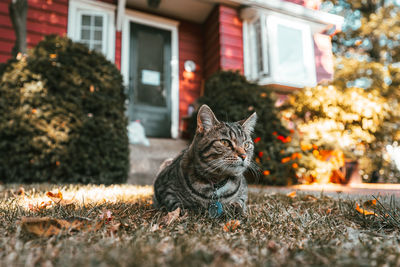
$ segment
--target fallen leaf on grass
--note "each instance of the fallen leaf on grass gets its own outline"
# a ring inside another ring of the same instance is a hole
[[[117,233],[120,228],[120,226],[123,224],[119,223],[115,223],[109,226],[111,227],[108,228],[108,232],[112,234],[113,234]]]
[[[268,250],[269,250],[274,253],[278,251],[278,247],[276,243],[274,241],[270,240],[269,242],[268,240],[267,246]]]
[[[74,204],[76,202],[72,199],[64,199],[62,194],[59,189],[57,193],[49,192],[47,192],[46,195],[48,197],[55,203],[60,205],[67,206]]]
[[[356,210],[360,213],[366,215],[372,215],[379,216],[376,213],[362,208],[361,209],[358,203],[356,203]]]
[[[25,191],[24,187],[20,187],[17,191],[16,194],[21,197],[24,197],[25,195]]]
[[[99,218],[107,223],[111,221],[113,217],[112,216],[112,212],[109,210],[104,210],[104,212],[103,210],[99,216]]]
[[[306,195],[305,197],[304,195],[304,200],[309,201],[316,201],[317,199],[315,196],[311,195]]]
[[[160,230],[160,225],[158,224],[153,224],[150,229],[150,232],[154,232],[158,230]]]
[[[230,221],[229,221],[224,225],[223,230],[225,232],[234,232],[240,225],[240,221],[236,220],[232,220]]]
[[[29,209],[32,211],[38,212],[39,211],[43,210],[52,205],[52,202],[50,201],[42,201],[41,203],[37,203],[36,205],[29,203],[31,204],[28,204]]]
[[[58,219],[47,217],[38,218],[36,217],[23,217],[21,220],[21,229],[27,232],[35,235],[41,237],[48,237],[59,234],[64,231],[95,231],[101,228],[102,222],[93,222],[87,219],[81,218],[71,218],[70,220]]]
[[[63,197],[63,196],[60,190],[59,189],[57,193],[49,192],[47,192],[46,195],[47,196],[52,199],[57,199],[55,200],[62,199]]]
[[[296,196],[296,191],[293,191],[285,195],[291,198],[297,197]]]
[[[173,222],[179,218],[180,217],[180,213],[181,209],[179,207],[173,211],[169,212],[168,213],[168,214],[161,219],[161,224],[168,226]]]
[[[363,205],[363,207],[375,207],[377,202],[377,199],[372,199],[374,200],[369,200],[364,202]]]
[[[326,215],[327,213],[328,215],[332,213],[332,209],[330,208],[329,207],[326,211]]]

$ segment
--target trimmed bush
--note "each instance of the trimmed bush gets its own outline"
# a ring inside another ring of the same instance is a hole
[[[102,183],[107,184],[126,181],[129,165],[129,149],[126,129],[127,120],[124,114],[125,104],[125,97],[121,74],[116,67],[101,54],[90,50],[84,45],[73,42],[67,38],[53,35],[47,37],[29,52],[28,56],[16,61],[10,61],[2,74],[0,84],[0,178],[3,182],[26,183],[35,182]]]
[[[226,121],[238,121],[246,118],[254,112],[257,111],[258,119],[254,132],[255,154],[255,161],[259,168],[256,175],[249,172],[246,176],[250,182],[256,183],[282,185],[294,183],[296,179],[292,166],[294,162],[293,160],[289,161],[281,160],[289,157],[288,145],[290,138],[290,133],[282,124],[278,115],[278,111],[275,107],[275,101],[272,96],[271,91],[256,84],[247,81],[245,77],[236,72],[228,71],[222,71],[214,75],[208,79],[205,85],[204,96],[198,99],[199,106],[202,104],[208,104],[219,120]],[[195,133],[197,112],[192,115],[190,126],[190,132]]]

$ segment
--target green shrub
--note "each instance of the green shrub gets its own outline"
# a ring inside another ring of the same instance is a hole
[[[16,61],[11,61],[4,69],[0,83],[0,179],[4,182],[26,183],[33,182],[59,182],[106,183],[125,182],[129,166],[129,152],[126,128],[127,120],[124,114],[125,98],[121,74],[115,66],[99,53],[90,50],[84,45],[73,42],[67,38],[53,35],[47,37],[29,52],[28,56]]]
[[[255,143],[255,161],[259,167],[256,175],[250,172],[246,175],[249,181],[253,183],[273,184],[280,185],[289,184],[295,181],[294,171],[292,167],[293,160],[282,163],[282,159],[288,157],[289,153],[287,145],[290,133],[282,124],[279,118],[277,109],[275,107],[275,101],[272,96],[270,90],[253,83],[248,82],[245,77],[236,72],[228,71],[223,71],[214,75],[208,79],[205,85],[204,96],[198,99],[198,105],[206,104],[210,106],[219,120],[226,121],[236,121],[244,119],[256,111],[258,116],[257,124],[253,135]],[[189,132],[195,132],[197,112],[192,115]]]

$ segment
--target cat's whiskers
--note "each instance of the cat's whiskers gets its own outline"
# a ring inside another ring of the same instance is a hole
[[[196,134],[192,143],[189,147],[160,171],[154,183],[154,205],[159,208],[164,207],[171,211],[177,208],[202,208],[210,210],[212,208],[209,193],[217,194],[214,187],[219,182],[229,179],[229,183],[219,188],[218,199],[220,206],[239,204],[241,213],[246,212],[247,192],[247,184],[243,173],[251,164],[254,146],[250,135],[254,129],[257,117],[255,113],[245,120],[234,122],[219,122],[212,111],[208,106],[204,105],[198,110]]]

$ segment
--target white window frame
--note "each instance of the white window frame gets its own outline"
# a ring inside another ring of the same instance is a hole
[[[179,134],[179,54],[178,31],[179,22],[177,21],[133,10],[125,10],[122,26],[121,61],[121,72],[123,76],[125,85],[128,89],[129,84],[130,44],[130,28],[131,22],[137,23],[161,29],[167,30],[171,32],[171,138],[178,138]]]
[[[103,21],[102,52],[112,63],[115,59],[115,13],[116,7],[113,5],[97,1],[87,0],[69,0],[68,23],[68,37],[75,41],[80,41],[81,27],[81,23],[82,15],[88,15],[92,16],[94,15],[103,17]]]
[[[287,27],[301,31],[302,35],[302,39],[303,53],[304,57],[303,60],[303,64],[306,68],[306,72],[308,77],[303,81],[289,81],[290,77],[280,77],[277,73],[273,71],[273,76],[277,83],[295,87],[312,86],[316,86],[316,79],[315,60],[313,39],[311,33],[310,26],[302,22],[284,19],[276,16],[268,16],[267,21],[268,28],[268,32],[274,39],[277,37],[278,29],[278,25],[282,25]],[[278,60],[279,44],[273,42],[270,37],[270,51],[271,55],[276,55],[271,57],[271,66],[278,66]]]
[[[258,50],[255,42],[251,41],[255,39],[256,34],[254,25],[258,19],[260,22],[260,33],[266,32],[266,21],[264,16],[259,16],[249,22],[245,24],[247,29],[243,30],[249,34],[245,34],[248,38],[247,42],[245,42],[245,49],[246,53],[245,60],[245,74],[252,80],[256,80],[265,77],[269,76],[270,72],[269,61],[269,54],[268,50],[269,46],[267,36],[266,34],[261,34],[261,43],[263,52],[262,53],[262,70],[258,70],[257,57],[261,55],[257,54]],[[250,48],[246,49],[246,47],[247,46]],[[246,73],[246,69],[248,70]]]
[[[310,25],[302,20],[277,13],[267,12],[253,12],[246,20],[246,17],[243,24],[244,68],[245,75],[249,80],[257,82],[261,85],[267,85],[271,84],[299,88],[316,85],[316,77],[315,60],[313,38]],[[308,77],[302,81],[296,81],[291,79],[291,77],[280,77],[277,72],[278,54],[279,45],[277,42],[277,31],[278,25],[283,25],[292,28],[300,30],[302,34],[303,50],[304,56],[303,63],[307,70]],[[254,51],[255,47],[253,33],[253,23],[260,18],[262,35],[263,51],[263,59],[264,69],[267,65],[268,73],[261,74],[257,72],[257,63]]]

